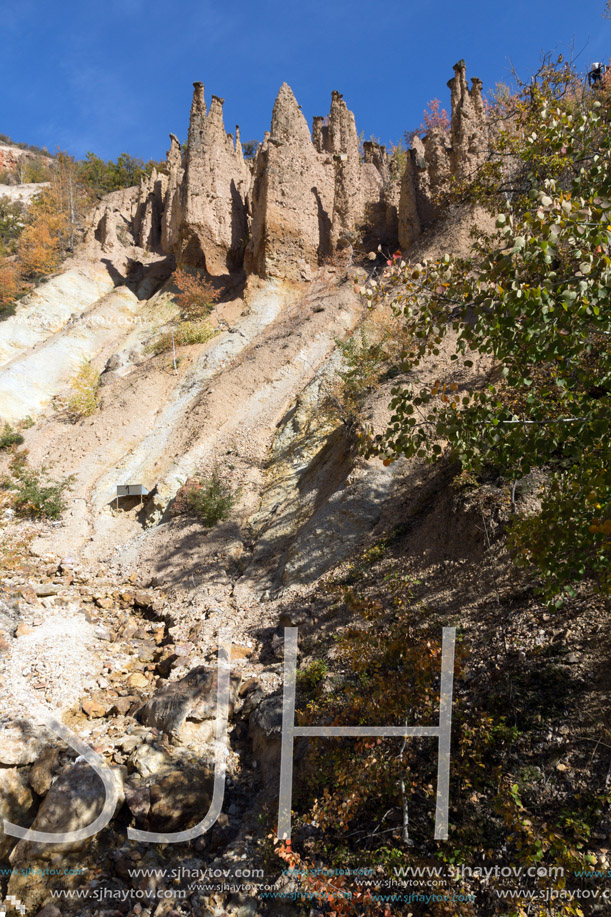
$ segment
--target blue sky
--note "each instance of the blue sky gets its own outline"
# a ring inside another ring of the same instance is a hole
[[[269,126],[274,98],[282,81],[290,83],[307,117],[328,112],[331,90],[338,89],[356,114],[357,128],[386,142],[419,125],[426,102],[436,96],[449,108],[447,82],[455,62],[464,56],[470,76],[480,76],[486,89],[510,78],[512,64],[524,79],[536,68],[541,51],[580,52],[579,69],[611,55],[611,23],[601,17],[604,0],[538,2],[534,0],[417,0],[386,0],[380,4],[361,0],[258,0],[253,2],[193,0],[65,0],[0,0],[0,131],[19,141],[66,149],[79,157],[91,150],[108,159],[124,151],[145,159],[163,157],[170,131],[185,139],[193,80],[204,81],[208,101],[212,92],[225,98],[225,125],[230,131],[238,121],[243,139],[260,138]]]

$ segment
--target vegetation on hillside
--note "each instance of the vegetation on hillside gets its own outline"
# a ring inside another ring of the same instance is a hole
[[[573,591],[576,583],[588,578],[608,593],[611,556],[611,456],[608,436],[611,388],[611,315],[608,304],[611,287],[611,99],[608,91],[583,93],[570,70],[562,61],[557,68],[547,66],[538,80],[511,100],[511,116],[500,123],[494,142],[495,152],[468,191],[470,197],[490,208],[496,216],[496,231],[488,237],[480,233],[469,256],[410,265],[393,258],[379,282],[373,280],[366,292],[370,303],[390,303],[399,322],[401,357],[388,356],[400,377],[392,395],[392,417],[387,431],[367,440],[365,448],[391,461],[401,455],[436,460],[449,452],[464,468],[477,473],[492,466],[511,488],[534,468],[545,468],[548,476],[540,514],[515,520],[512,539],[519,556],[535,565],[548,595],[557,599]],[[442,349],[451,351],[452,369],[425,386],[419,380],[420,368],[438,357]],[[471,376],[475,357],[485,359],[488,371],[473,384]]]
[[[474,621],[458,608],[453,620],[430,605],[410,574],[400,529],[326,587],[336,598],[335,617],[348,612],[353,624],[337,637],[331,674],[312,685],[298,707],[300,724],[429,724],[437,721],[441,625],[463,624],[456,667],[449,840],[440,846],[432,841],[436,758],[413,739],[308,740],[296,795],[293,844],[276,844],[275,852],[294,873],[296,886],[338,915],[374,914],[457,915],[576,915],[589,914],[571,888],[593,898],[605,842],[597,840],[609,814],[608,760],[582,744],[609,741],[605,715],[595,709],[580,670],[566,671],[564,641],[553,635],[585,631],[606,619],[611,567],[611,456],[610,452],[611,336],[611,92],[585,90],[569,65],[545,63],[534,84],[499,93],[490,115],[494,130],[489,158],[469,185],[453,188],[453,197],[486,206],[497,220],[494,232],[476,237],[470,255],[406,265],[398,252],[363,289],[376,314],[391,309],[386,329],[354,337],[343,349],[344,364],[333,399],[344,422],[357,431],[365,455],[378,455],[388,464],[407,455],[453,470],[456,500],[466,500],[459,487],[492,500],[501,521],[493,548],[483,510],[483,535],[489,557],[502,552],[505,532],[513,555],[526,569],[512,572],[517,596],[492,597]],[[502,898],[503,881],[448,880],[438,889],[408,886],[403,892],[442,892],[435,900],[388,903],[378,897],[395,866],[493,868],[499,862],[543,876]],[[367,397],[381,381],[395,377],[388,428],[376,436],[367,426]],[[520,514],[517,494],[533,470],[542,484],[539,507]],[[323,640],[315,633],[301,647],[305,653],[325,652]],[[356,862],[377,877],[364,886],[350,871]],[[554,615],[530,593],[529,579],[556,608]],[[600,673],[608,663],[605,654],[588,671]],[[429,381],[430,366],[446,366],[436,377]],[[554,896],[537,902],[528,889]]]
[[[174,300],[179,309],[179,315],[169,326],[152,340],[147,349],[156,355],[174,349],[179,346],[205,343],[219,332],[206,317],[213,311],[221,293],[201,270],[186,267],[179,265],[172,276],[176,290]]]
[[[27,460],[27,450],[15,451],[9,467],[9,472],[0,482],[0,490],[4,492],[3,505],[13,510],[17,516],[30,519],[49,520],[58,520],[66,507],[65,492],[70,486],[73,478],[67,477],[57,481],[50,478],[45,468],[34,469],[29,466]]]
[[[220,297],[220,292],[200,271],[179,265],[173,275],[174,282],[178,290],[175,300],[180,310],[182,319],[191,320],[201,319],[212,312],[216,303]]]
[[[99,197],[110,192],[137,185],[142,177],[150,174],[154,168],[158,171],[165,171],[165,161],[150,160],[146,163],[141,159],[122,152],[116,160],[104,160],[92,152],[88,152],[84,160],[79,162],[79,173],[81,181],[94,194]]]
[[[76,372],[70,382],[70,395],[66,404],[67,411],[74,422],[84,417],[91,416],[97,409],[99,404],[100,372],[91,364],[90,360],[83,359]]]
[[[164,163],[152,161],[146,163],[123,152],[116,161],[105,161],[91,152],[80,161],[59,149],[52,157],[48,155],[20,160],[14,173],[0,175],[0,183],[44,182],[27,213],[20,203],[11,202],[0,194],[0,316],[10,314],[12,304],[35,283],[54,272],[65,257],[73,251],[80,237],[85,216],[96,201],[109,192],[136,185],[142,176],[151,172],[153,168],[164,169]]]
[[[236,495],[219,468],[215,466],[207,475],[203,473],[185,482],[176,497],[172,508],[175,515],[183,513],[195,516],[208,528],[213,527],[216,523],[227,519],[236,499]]]
[[[307,739],[296,756],[292,844],[275,844],[274,851],[293,872],[294,884],[306,901],[314,899],[337,915],[416,915],[420,917],[474,917],[485,914],[507,917],[583,917],[584,911],[567,890],[582,889],[587,898],[597,883],[601,829],[609,815],[610,796],[604,780],[609,760],[589,744],[609,740],[604,715],[593,712],[584,723],[584,703],[591,688],[578,671],[566,672],[564,643],[552,638],[559,621],[536,603],[506,601],[496,606],[492,595],[471,612],[457,607],[451,614],[427,601],[427,587],[411,575],[403,541],[409,525],[394,531],[320,588],[329,606],[320,625],[301,635],[300,648],[310,661],[298,674],[297,725],[430,726],[438,722],[441,627],[449,624],[459,626],[454,685],[449,838],[441,844],[433,839],[437,757],[435,742],[428,739],[359,738]],[[587,628],[601,616],[600,598],[579,623]],[[316,654],[328,652],[330,634],[335,634],[330,667]],[[565,627],[584,616],[584,608],[566,616]],[[515,870],[511,878],[494,873],[498,865]],[[431,885],[424,870],[436,870],[439,878]],[[476,872],[486,870],[492,878],[481,883]],[[549,890],[556,900],[543,898]]]

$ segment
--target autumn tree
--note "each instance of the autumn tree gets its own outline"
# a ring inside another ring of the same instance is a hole
[[[18,262],[23,276],[28,279],[36,279],[47,275],[53,272],[61,261],[63,247],[62,239],[67,229],[67,224],[64,216],[42,206],[30,218],[19,240],[18,255]]]
[[[19,240],[18,259],[24,276],[29,279],[35,279],[53,272],[66,254],[74,251],[83,224],[83,220],[93,201],[93,196],[81,179],[79,163],[68,153],[58,150],[54,158],[54,166],[49,184],[34,200],[29,213],[26,226]]]
[[[41,183],[50,181],[52,178],[54,162],[50,157],[38,155],[34,157],[23,157],[20,161],[20,181],[27,183]]]
[[[405,141],[410,146],[415,136],[422,137],[434,129],[438,128],[446,132],[450,130],[450,118],[446,109],[441,107],[442,103],[439,99],[435,98],[428,103],[428,108],[424,110],[423,120],[417,129],[405,133]]]
[[[176,302],[180,309],[182,317],[186,319],[193,319],[202,318],[211,312],[220,295],[220,291],[214,287],[213,283],[199,274],[179,266],[174,273],[174,281],[179,292],[176,297]]]
[[[445,131],[449,131],[450,127],[450,119],[446,109],[441,107],[441,101],[435,97],[429,103],[429,107],[425,110],[421,127],[424,132],[428,132],[434,129],[439,128]]]
[[[17,266],[6,258],[0,258],[0,316],[9,308],[19,294],[21,287],[19,272]]]

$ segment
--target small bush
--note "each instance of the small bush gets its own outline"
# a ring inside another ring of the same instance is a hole
[[[208,321],[204,320],[198,321],[184,321],[178,324],[174,330],[174,342],[176,347],[180,346],[205,343],[217,334],[218,332]],[[172,331],[167,331],[147,346],[147,351],[157,355],[172,349]]]
[[[65,478],[60,481],[56,482],[49,479],[44,468],[39,471],[28,468],[24,453],[20,452],[13,460],[10,467],[11,476],[2,480],[2,487],[10,492],[12,507],[18,516],[36,519],[58,519],[66,507],[64,493],[71,483],[73,478]]]
[[[78,371],[72,379],[70,385],[72,394],[67,403],[68,410],[75,420],[92,415],[99,405],[98,392],[100,384],[100,374],[92,365],[89,360],[83,360]]]
[[[322,660],[314,660],[296,673],[298,686],[304,690],[308,696],[316,696],[319,688],[328,673],[328,665]]]
[[[179,291],[175,298],[184,319],[200,318],[208,314],[213,310],[214,306],[220,295],[220,291],[214,288],[211,282],[194,272],[188,271],[179,266],[174,273],[174,281]]]
[[[223,481],[219,470],[214,468],[209,476],[201,476],[187,481],[177,496],[174,509],[175,513],[186,513],[195,515],[208,527],[214,526],[217,522],[227,519],[235,500],[235,494],[227,483]]]
[[[5,451],[16,445],[21,445],[24,441],[23,436],[12,427],[9,423],[5,423],[0,431],[0,451]]]

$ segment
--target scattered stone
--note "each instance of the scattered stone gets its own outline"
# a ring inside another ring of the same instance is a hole
[[[172,651],[174,650],[168,650],[168,655],[163,656],[157,663],[156,668],[157,673],[163,678],[167,678],[170,674],[178,658],[177,654]]]
[[[61,911],[56,907],[52,904],[48,904],[40,910],[36,916],[37,917],[62,917]]]
[[[146,784],[142,784],[138,786],[134,786],[128,781],[125,785],[125,793],[126,803],[129,809],[138,822],[144,821],[147,817],[151,808],[150,787]]]
[[[291,609],[280,612],[279,623],[281,627],[294,627],[302,625],[310,621],[312,617],[308,609]]]
[[[145,688],[149,686],[149,682],[147,678],[143,674],[139,673],[132,673],[127,680],[128,685],[133,688]]]
[[[137,646],[136,649],[139,661],[143,663],[149,663],[153,661],[157,653],[158,655],[158,646],[153,642],[147,642]]]
[[[244,697],[253,692],[259,687],[259,683],[257,679],[253,677],[248,679],[241,684],[238,692],[238,696]]]
[[[134,695],[129,695],[115,699],[109,711],[111,716],[125,716],[130,712],[131,708],[140,703],[140,698]]]
[[[114,607],[114,603],[111,597],[98,597],[94,596],[94,601],[97,607],[105,610],[109,610]]]
[[[23,599],[30,604],[36,603],[38,597],[35,589],[28,585],[19,587],[19,592]]]
[[[46,730],[41,730],[26,720],[17,720],[7,724],[3,724],[0,728],[0,764],[12,766],[24,766],[32,763],[37,759],[48,740]]]
[[[61,585],[47,583],[37,585],[35,584],[31,586],[37,597],[49,597],[58,595],[65,586]]]
[[[89,698],[82,703],[83,712],[91,719],[105,717],[107,710],[107,705],[100,700],[95,698]]]
[[[240,660],[248,658],[253,652],[253,647],[237,644],[232,644],[231,649],[231,660]]]
[[[117,743],[120,749],[129,754],[142,744],[141,738],[136,735],[129,735],[121,739],[118,743]]]
[[[154,592],[149,592],[144,590],[140,590],[134,593],[133,600],[134,604],[140,608],[152,610],[155,602],[156,597]]]

